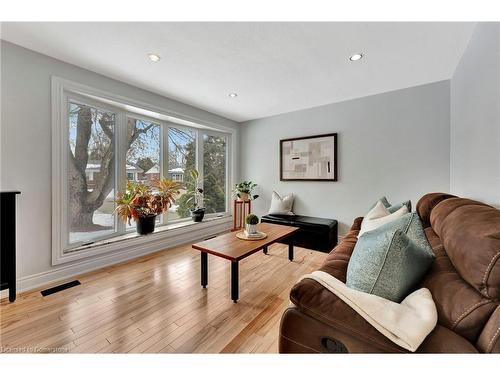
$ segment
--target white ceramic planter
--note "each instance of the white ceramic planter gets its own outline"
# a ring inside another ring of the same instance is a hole
[[[250,224],[246,224],[246,230],[248,234],[253,234],[257,233],[257,225]]]

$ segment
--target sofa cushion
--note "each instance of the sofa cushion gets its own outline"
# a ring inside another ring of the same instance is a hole
[[[441,240],[448,256],[460,276],[485,297],[495,299],[500,298],[500,210],[476,201],[460,198],[449,198],[436,205],[432,211],[430,217],[432,227]]]
[[[422,223],[419,218],[418,214],[414,213],[408,213],[404,215],[389,223],[384,224],[384,229],[390,230],[393,232],[398,229],[404,232],[413,241],[419,246],[427,250],[431,254],[433,254],[433,250],[429,243],[428,239],[424,231]]]
[[[410,199],[401,203],[395,204],[388,207],[386,207],[390,213],[393,213],[400,209],[401,207],[406,206],[409,213],[410,212],[411,212],[412,207]]]
[[[431,227],[425,228],[425,233],[431,245],[436,258],[432,265],[430,270],[422,282],[421,286],[429,289],[433,297],[438,313],[438,323],[464,337],[470,341],[475,342],[489,318],[495,307],[495,303],[483,296],[462,278],[453,266],[448,256],[440,239]]]
[[[468,341],[445,327],[437,325],[433,331],[429,334],[419,347],[416,352],[420,353],[478,353],[477,349]]]
[[[363,220],[361,225],[361,229],[358,235],[359,237],[366,233],[393,221],[403,216],[408,213],[406,206],[401,207],[400,209],[393,213],[389,213],[387,209],[382,206],[381,202],[377,202],[377,204],[367,215]],[[383,209],[388,214],[383,216],[377,216],[381,214]]]
[[[386,207],[384,203],[380,200],[375,203],[375,205],[370,208],[369,212],[365,215],[364,220],[376,219],[379,218],[384,217],[390,214],[391,213]]]
[[[437,204],[446,199],[453,198],[456,196],[444,193],[428,193],[421,198],[417,203],[416,210],[421,220],[424,228],[430,227],[430,215],[432,210]]]
[[[477,346],[480,351],[486,353],[500,353],[500,305],[497,305],[495,310],[484,327],[477,341]]]
[[[377,201],[382,203],[384,207],[388,209],[389,213],[392,213],[400,209],[404,204],[407,208],[410,213],[412,209],[411,201],[409,200],[397,204],[391,205],[385,196],[384,196]],[[375,202],[374,206],[373,204],[370,209],[374,208],[376,204]]]
[[[393,230],[390,223],[360,236],[356,244],[347,269],[347,280],[346,285],[351,288],[375,295],[397,302],[402,301],[416,286],[432,263],[434,257],[429,251],[419,246],[414,242],[400,229]]]

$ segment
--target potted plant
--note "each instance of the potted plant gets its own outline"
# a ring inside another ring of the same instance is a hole
[[[241,201],[245,201],[257,199],[260,195],[254,195],[253,193],[254,189],[259,186],[251,181],[244,181],[235,185],[235,186],[233,190],[233,196],[237,198],[237,199]]]
[[[204,206],[204,191],[202,187],[201,188],[203,182],[197,170],[190,170],[190,180],[186,182],[186,186],[187,190],[183,197],[186,203],[190,205],[190,209],[191,217],[194,222],[201,222],[204,217],[206,209]]]
[[[248,214],[245,219],[246,227],[246,231],[248,235],[256,234],[257,232],[257,224],[259,223],[259,219],[257,215],[253,214]]]
[[[195,190],[194,197],[193,202],[194,200],[194,205],[192,209],[191,210],[191,216],[193,221],[196,222],[200,222],[203,220],[206,209],[203,205],[204,197],[203,192],[204,192],[202,188],[198,187]]]
[[[146,234],[154,232],[156,216],[167,211],[174,201],[174,196],[178,194],[180,186],[177,182],[162,177],[160,179],[152,181],[151,186],[145,184],[140,182],[128,181],[124,193],[119,193],[115,201],[116,207],[114,212],[117,216],[130,224],[132,218],[137,222],[136,230],[140,234]],[[154,193],[152,187],[156,190]]]

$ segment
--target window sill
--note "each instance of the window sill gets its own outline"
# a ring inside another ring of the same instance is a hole
[[[67,250],[57,259],[54,260],[53,264],[61,264],[86,258],[108,255],[112,252],[133,252],[135,251],[145,253],[155,251],[189,242],[194,241],[218,234],[231,228],[232,220],[232,216],[231,215],[219,216],[205,217],[202,222],[183,221],[163,226],[157,227],[153,233],[145,235],[140,235],[135,232],[127,233],[123,235],[94,242],[94,243]]]

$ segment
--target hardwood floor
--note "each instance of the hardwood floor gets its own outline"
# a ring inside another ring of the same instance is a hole
[[[200,253],[184,245],[79,276],[81,285],[42,298],[39,290],[21,294],[11,305],[6,297],[0,301],[0,346],[5,352],[15,348],[35,348],[40,351],[88,353],[109,352],[130,353],[276,353],[278,348],[278,333],[281,314],[289,303],[289,290],[299,277],[318,268],[327,254],[295,247],[295,260],[289,263],[286,245],[276,244],[269,247],[269,255],[258,253],[240,261],[240,299],[236,305],[230,300],[230,261],[209,255],[209,277],[207,290],[200,287]]]

